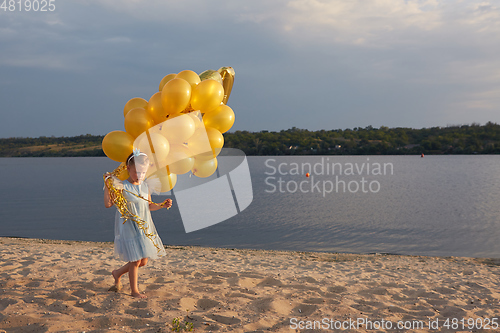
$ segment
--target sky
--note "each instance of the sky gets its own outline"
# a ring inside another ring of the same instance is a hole
[[[55,11],[0,10],[0,137],[76,136],[84,134],[103,135],[114,130],[123,130],[123,106],[132,97],[151,98],[163,76],[189,69],[198,73],[228,65],[235,69],[235,82],[227,104],[234,110],[236,122],[231,130],[278,131],[294,127],[311,130],[329,130],[371,126],[406,127],[417,128],[491,122],[500,123],[500,1],[324,0],[184,0],[180,1],[162,0],[52,0]]]

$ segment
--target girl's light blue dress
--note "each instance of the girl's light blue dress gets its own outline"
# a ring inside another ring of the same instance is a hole
[[[147,222],[147,232],[154,235],[152,238],[157,247],[152,242],[139,227],[135,221],[129,220],[124,220],[117,209],[115,217],[115,228],[114,251],[115,258],[119,258],[125,261],[136,261],[145,258],[157,259],[166,254],[163,244],[157,232],[150,213],[148,201],[139,198],[123,190],[123,195],[128,202],[128,208],[131,213],[136,215]],[[149,192],[147,183],[143,182],[139,185],[133,185],[127,180],[122,182],[124,189],[142,197],[148,199]]]

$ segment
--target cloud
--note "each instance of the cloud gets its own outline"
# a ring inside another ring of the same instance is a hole
[[[331,35],[336,43],[345,43],[362,44],[380,42],[390,45],[391,39],[385,39],[380,37],[396,33],[413,28],[420,30],[427,31],[435,29],[442,25],[441,17],[437,3],[429,1],[425,3],[381,0],[367,1],[356,0],[352,1],[332,1],[324,2],[317,0],[293,0],[288,3],[288,9],[283,20],[286,25],[285,31],[304,30],[306,35],[315,39],[314,36],[324,37]]]
[[[149,98],[163,75],[185,69],[200,71],[230,65],[236,69],[236,81],[229,103],[238,115],[234,129],[256,130],[307,127],[311,129],[373,126],[429,126],[473,120],[475,112],[481,112],[480,118],[500,122],[500,101],[495,95],[500,86],[500,11],[496,2],[467,0],[370,0],[331,1],[309,0],[238,1],[172,0],[76,0],[57,3],[56,11],[47,15],[21,14],[2,16],[0,23],[2,84],[5,89],[0,94],[6,108],[16,108],[25,87],[21,78],[37,86],[44,85],[44,94],[63,92],[61,104],[74,105],[73,112],[91,118],[84,95],[90,95],[102,109],[120,109],[127,100],[136,96]],[[90,131],[83,127],[95,126],[82,120],[75,124],[75,133],[101,133],[117,121],[109,115],[107,124]],[[33,100],[43,100],[42,92],[33,90]],[[48,119],[53,112],[48,101],[45,106]]]

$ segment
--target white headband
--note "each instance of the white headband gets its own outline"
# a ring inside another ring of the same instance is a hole
[[[133,152],[132,156],[129,157],[127,161],[127,165],[128,165],[131,159],[135,157],[137,157],[141,155],[143,155],[147,157],[148,157],[147,154],[140,152],[141,151],[137,148],[136,147],[133,151]]]

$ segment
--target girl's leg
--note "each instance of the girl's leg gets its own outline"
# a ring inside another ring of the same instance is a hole
[[[134,297],[142,298],[146,298],[147,296],[139,293],[137,282],[138,282],[138,269],[142,261],[143,260],[137,260],[139,261],[129,262],[129,278],[131,290],[131,295]]]
[[[145,266],[147,264],[148,260],[148,258],[142,258],[139,267]]]
[[[120,285],[120,282],[121,276],[129,271],[130,262],[120,268],[113,271],[112,274],[115,280],[115,284],[116,286]]]

